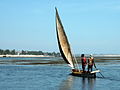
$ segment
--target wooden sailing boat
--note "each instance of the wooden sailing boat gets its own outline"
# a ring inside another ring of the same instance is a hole
[[[58,44],[61,55],[67,64],[71,67],[72,75],[84,77],[96,77],[96,72],[100,72],[99,71],[87,72],[88,71],[84,72],[83,71],[79,69],[76,59],[74,58],[72,53],[71,50],[70,45],[68,41],[67,37],[65,33],[64,28],[61,21],[58,13],[57,8],[55,8],[56,10],[56,28],[57,36]]]

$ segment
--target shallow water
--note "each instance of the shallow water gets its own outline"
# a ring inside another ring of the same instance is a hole
[[[18,65],[8,62],[9,63],[0,64],[0,90],[120,90],[120,64],[119,60],[114,60],[114,62],[110,60],[105,61],[107,62],[96,62],[97,66],[101,71],[105,78],[101,78],[103,77],[98,73],[97,74],[97,78],[87,78],[77,77],[69,75],[70,73],[70,68],[65,64],[44,64],[22,65]],[[32,62],[36,61],[36,60],[40,61],[41,60],[46,60],[55,61],[60,59],[58,58],[27,58],[21,58],[21,60],[33,60]],[[20,60],[20,58],[7,58],[7,62],[9,60]],[[5,58],[0,58],[1,61],[6,60]]]

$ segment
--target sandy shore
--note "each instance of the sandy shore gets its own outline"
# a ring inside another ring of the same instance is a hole
[[[26,57],[50,57],[52,56],[37,55],[6,55],[6,57],[9,57],[7,58],[1,58],[0,60],[0,64],[4,64],[9,65],[9,64],[16,65],[36,65],[47,64],[52,65],[56,64],[54,65],[59,64],[57,65],[62,64],[66,64],[66,63],[63,59],[62,57],[57,57],[56,59],[56,57],[44,59],[45,58],[33,58],[35,59],[27,58],[23,58]],[[112,62],[113,64],[114,60],[118,60],[115,62],[120,62],[120,57],[116,56],[118,57],[111,57],[105,56],[107,57],[94,57],[95,63],[102,63],[107,64],[108,62]],[[81,59],[82,58],[78,57],[76,59],[79,64],[81,64]],[[24,57],[22,58],[9,58],[10,57]],[[0,57],[3,57],[5,55],[0,55]]]
[[[39,55],[0,55],[0,57],[53,57],[51,56]]]

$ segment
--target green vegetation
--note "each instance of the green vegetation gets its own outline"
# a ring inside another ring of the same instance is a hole
[[[11,50],[8,49],[4,50],[0,49],[0,55],[8,55],[6,54],[11,55],[44,55],[48,56],[46,55],[51,56],[60,57],[60,53],[53,52],[49,52],[37,51],[28,51],[24,50],[20,51],[16,51],[15,49]]]

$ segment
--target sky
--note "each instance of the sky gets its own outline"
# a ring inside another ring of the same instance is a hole
[[[56,35],[55,18],[55,7],[57,7],[58,11],[64,27],[66,33],[73,53],[75,54],[79,54],[83,53],[88,54],[120,54],[120,4],[120,0],[0,0],[0,49],[4,49],[29,50],[38,50],[48,52],[59,52]]]

